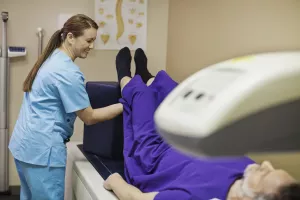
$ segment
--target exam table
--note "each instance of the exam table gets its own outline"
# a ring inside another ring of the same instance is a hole
[[[124,167],[122,151],[123,151],[123,121],[122,114],[114,119],[101,123],[89,126],[84,125],[84,133],[83,142],[71,142],[67,143],[67,164],[66,169],[65,200],[115,200],[119,199],[110,191],[107,191],[103,186],[104,180],[111,174],[116,172],[124,177]],[[92,108],[98,108],[117,103],[121,96],[119,86],[117,82],[87,82],[86,88],[91,104]]]
[[[68,156],[66,172],[65,196],[65,200],[118,200],[115,195],[111,192],[103,188],[104,179],[101,176],[93,166],[87,159],[78,147],[78,145],[82,145],[82,143],[76,142],[69,142],[67,145],[68,152]]]

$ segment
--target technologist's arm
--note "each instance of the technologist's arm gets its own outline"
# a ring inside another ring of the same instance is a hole
[[[154,200],[154,197],[159,193],[155,192],[149,193],[144,193],[142,192],[137,188],[125,182],[125,181],[119,174],[115,173],[110,176],[109,177],[104,183],[104,187],[108,190],[112,190],[117,196],[119,199],[120,200]]]
[[[109,106],[101,108],[95,109],[94,110],[91,106],[87,108],[76,112],[77,115],[85,124],[90,125],[97,124],[95,123],[101,122],[112,119],[113,118],[119,115],[123,112],[123,105],[120,103],[116,103],[118,104],[113,104]]]

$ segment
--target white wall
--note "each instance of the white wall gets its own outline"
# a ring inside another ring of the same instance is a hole
[[[227,59],[248,54],[270,51],[300,50],[300,0],[193,0],[170,0],[167,60],[167,71],[175,80],[180,81],[199,70],[211,64]],[[296,178],[300,181],[300,153],[296,152],[290,154],[284,153],[272,154],[250,155],[256,162],[260,162],[264,160],[269,160],[273,163],[275,167],[282,168],[291,173]]]
[[[169,17],[168,43],[167,58],[167,68],[168,72],[175,80],[180,81],[197,71],[211,64],[230,58],[247,54],[269,51],[290,50],[300,50],[300,0],[208,0],[170,0]]]

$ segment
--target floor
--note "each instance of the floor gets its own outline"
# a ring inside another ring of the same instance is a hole
[[[11,195],[7,195],[7,193],[0,193],[0,200],[20,200],[20,186],[10,186],[9,190],[9,194]]]
[[[20,196],[18,195],[6,196],[8,195],[0,195],[0,200],[20,200]]]

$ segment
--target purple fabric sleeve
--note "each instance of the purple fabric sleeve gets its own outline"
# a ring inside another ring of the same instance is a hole
[[[155,196],[154,200],[192,200],[191,196],[187,193],[183,191],[179,190],[167,190],[163,191],[159,193]]]

